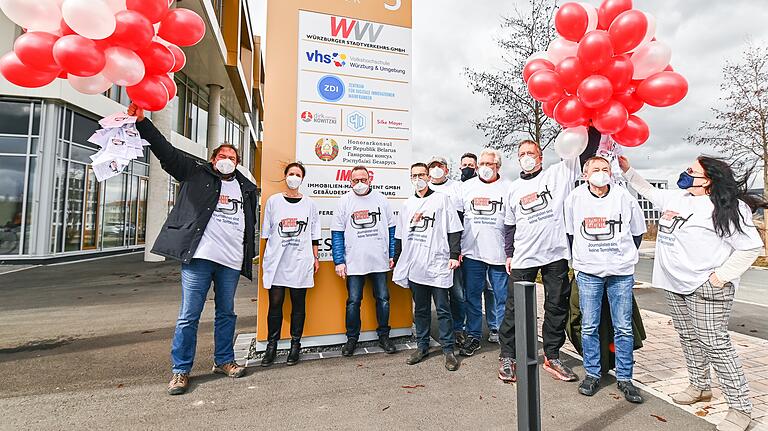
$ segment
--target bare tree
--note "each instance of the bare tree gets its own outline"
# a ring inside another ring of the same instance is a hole
[[[727,62],[723,70],[723,81],[720,86],[722,94],[717,105],[711,109],[715,120],[703,122],[695,132],[686,137],[689,142],[713,147],[739,166],[756,168],[763,171],[764,196],[768,200],[768,47],[755,45],[749,41],[738,62]],[[768,229],[765,228],[764,238],[768,241]],[[762,221],[767,226],[765,213]]]
[[[489,71],[476,71],[465,67],[465,74],[473,92],[485,95],[491,102],[491,111],[484,120],[475,123],[476,127],[484,132],[490,146],[511,154],[515,150],[513,142],[519,139],[531,139],[540,143],[544,149],[552,143],[560,129],[555,122],[543,113],[541,104],[530,97],[522,77],[522,72],[526,59],[536,52],[545,51],[550,41],[556,37],[552,21],[557,6],[555,0],[530,0],[529,7],[523,10],[516,7],[510,16],[502,17],[501,28],[510,32],[507,36],[499,39],[497,43],[503,50],[504,69]]]

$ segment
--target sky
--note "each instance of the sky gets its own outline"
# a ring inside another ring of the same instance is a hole
[[[715,154],[714,149],[686,144],[684,137],[704,120],[711,119],[711,109],[721,95],[722,68],[727,60],[738,61],[748,39],[757,44],[768,44],[768,8],[764,0],[635,0],[634,7],[655,15],[657,22],[657,38],[672,47],[672,66],[689,81],[689,94],[679,104],[666,108],[645,107],[637,114],[649,124],[651,132],[650,140],[641,147],[626,149],[625,154],[646,178],[663,179],[675,183],[678,175],[701,153]],[[503,67],[502,52],[496,42],[503,34],[500,28],[501,17],[512,13],[515,7],[526,8],[528,0],[476,1],[468,4],[460,1],[413,0],[413,154],[415,160],[424,160],[437,153],[455,161],[466,151],[478,153],[487,143],[486,137],[472,125],[489,111],[489,104],[483,96],[472,94],[462,73],[466,66],[480,71]],[[257,34],[264,34],[266,0],[251,0]],[[511,178],[516,178],[520,169],[516,161],[506,159],[501,171]],[[553,150],[545,153],[545,166],[559,160]],[[597,7],[601,3],[596,0],[584,0]]]

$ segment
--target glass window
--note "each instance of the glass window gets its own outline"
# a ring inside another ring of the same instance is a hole
[[[88,139],[92,136],[95,131],[100,128],[97,121],[76,113],[74,113],[73,131],[71,141],[86,145]]]
[[[0,153],[23,154],[27,154],[27,146],[28,138],[25,131],[25,136],[0,136]]]
[[[29,172],[27,178],[27,191],[26,208],[24,240],[24,248],[23,253],[26,254],[30,252],[30,241],[31,231],[33,226],[32,221],[36,218],[33,216],[36,209],[36,205],[34,205],[35,197],[35,180],[37,157],[30,157],[29,162]]]
[[[144,178],[139,178],[139,202],[138,206],[137,229],[137,244],[145,244],[146,236],[146,214],[147,208],[148,186],[148,179]]]
[[[84,224],[82,244],[83,250],[90,250],[98,248],[100,206],[100,185],[95,176],[90,166],[87,170],[85,193]]]
[[[0,158],[0,255],[7,254],[16,254],[20,253],[23,197],[26,165],[26,157],[5,156]]]
[[[86,166],[78,163],[69,163],[67,186],[68,185],[67,205],[65,229],[65,245],[64,251],[77,251],[81,249],[81,238],[85,190],[85,184]]]
[[[64,214],[64,206],[66,191],[64,186],[66,173],[66,168],[67,162],[60,159],[56,165],[56,172],[54,180],[54,191],[53,214],[53,218],[51,236],[51,252],[56,252],[62,250],[63,240],[62,228],[63,224],[62,222]]]
[[[125,179],[126,175],[123,174],[109,179],[105,183],[103,244],[103,248],[120,247],[124,245],[124,236],[126,223],[125,216]]]
[[[41,103],[35,103],[34,105],[32,131],[32,135],[39,135],[40,131]]]
[[[70,140],[71,136],[70,134],[71,128],[72,117],[72,113],[70,110],[66,110],[65,112],[63,128],[63,136],[59,137],[66,140]]]
[[[127,200],[128,206],[128,219],[126,225],[127,245],[136,245],[136,236],[138,213],[138,196],[139,198],[138,190],[139,178],[136,176],[130,176],[130,190],[129,199]]]
[[[89,164],[92,162],[90,156],[96,153],[95,149],[86,148],[78,145],[72,144],[71,147],[70,159],[81,162]]]
[[[197,137],[196,142],[203,145],[207,145],[208,114],[208,102],[202,103],[202,100],[199,107],[197,133]],[[214,143],[216,145],[220,143]]]
[[[20,102],[0,101],[0,133],[5,134],[20,134],[27,135],[29,131],[30,114],[31,108],[31,103],[27,102]]]

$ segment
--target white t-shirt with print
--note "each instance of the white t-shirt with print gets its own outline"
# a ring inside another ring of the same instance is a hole
[[[450,288],[453,284],[453,270],[449,269],[450,251],[448,234],[462,231],[461,223],[449,197],[441,192],[434,192],[423,198],[412,196],[408,199],[399,213],[395,237],[401,240],[402,250],[393,274],[393,281],[399,285],[408,288],[408,280],[421,284],[441,288]]]
[[[722,238],[715,233],[712,217],[714,206],[709,196],[695,196],[684,190],[655,190],[648,198],[654,205],[662,210],[657,237],[653,274],[653,286],[684,295],[692,293],[709,279],[710,275],[725,262],[735,250],[745,251],[763,247],[763,243],[753,221],[751,209],[743,201],[739,204],[743,233],[737,232],[732,226],[732,235]],[[740,279],[735,280],[728,280],[738,287]]]
[[[600,277],[630,275],[634,274],[635,266],[639,259],[639,254],[633,238],[646,232],[644,215],[637,200],[624,187],[613,184],[607,195],[600,198],[590,192],[588,184],[582,184],[571,193],[565,203],[565,220],[566,232],[574,237],[572,249],[572,266],[574,270]]]
[[[464,231],[462,235],[462,256],[481,261],[491,265],[504,265],[506,261],[504,249],[504,225],[506,206],[506,202],[511,184],[508,180],[499,179],[492,183],[485,183],[478,176],[463,183],[462,188],[462,198],[464,210]]]
[[[570,259],[570,251],[565,229],[563,213],[564,202],[574,187],[575,182],[581,175],[581,168],[579,158],[564,160],[542,171],[532,179],[518,179],[513,182],[508,195],[505,225],[516,225],[514,241],[514,254],[512,260],[512,268],[519,269],[538,267],[563,259]]]
[[[389,271],[389,228],[395,225],[396,221],[386,198],[383,194],[372,189],[367,195],[359,196],[351,191],[342,196],[338,201],[331,224],[331,230],[344,232],[345,252],[345,258],[348,275],[362,275]]]
[[[279,192],[268,199],[265,206],[261,237],[268,240],[263,258],[262,273],[264,288],[269,289],[274,285],[293,288],[309,288],[314,286],[314,255],[312,245],[312,240],[321,240],[321,231],[318,209],[314,201],[307,197],[302,197],[298,203],[291,203]]]
[[[462,182],[448,178],[443,184],[438,184],[430,183],[429,186],[432,190],[438,191],[449,196],[457,212],[463,212],[464,209],[462,197]]]
[[[193,258],[210,260],[232,269],[241,270],[243,263],[243,250],[245,219],[243,205],[242,193],[239,182],[235,179],[227,181],[222,181],[218,203],[206,227]]]

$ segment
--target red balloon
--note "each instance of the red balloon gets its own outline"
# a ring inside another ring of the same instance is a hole
[[[629,57],[625,55],[618,56],[614,56],[605,67],[600,70],[599,74],[604,76],[609,79],[613,87],[614,91],[618,92],[626,89],[630,84],[634,70],[634,67]]]
[[[673,105],[681,101],[686,95],[688,91],[688,84],[685,78],[681,75],[675,72],[659,72],[645,79],[637,88],[637,96],[642,100],[649,105],[659,107],[665,107]]]
[[[192,46],[198,43],[204,37],[206,29],[204,20],[196,13],[188,9],[175,8],[168,12],[160,24],[158,35],[165,40],[179,46]]]
[[[158,42],[153,41],[147,48],[137,52],[137,53],[144,63],[147,74],[167,74],[174,68],[175,60],[173,53],[164,45]]]
[[[594,109],[606,104],[611,98],[613,94],[613,89],[610,81],[605,77],[601,75],[591,75],[583,80],[577,90],[577,95],[580,101],[585,107]]]
[[[587,12],[581,4],[574,2],[570,2],[562,5],[558,10],[555,16],[555,26],[558,33],[567,40],[575,42],[579,42],[584,35],[588,27],[589,18]]]
[[[623,104],[615,100],[611,100],[604,106],[594,111],[592,118],[592,125],[603,134],[613,134],[619,132],[626,126],[629,116],[627,110]]]
[[[547,117],[555,119],[554,118],[554,110],[557,104],[561,100],[556,100],[558,101],[550,102],[544,102],[542,105],[542,110]]]
[[[630,115],[624,129],[612,135],[614,140],[621,145],[629,147],[636,147],[641,145],[648,140],[650,133],[648,125],[640,118],[634,115]]]
[[[594,72],[606,66],[613,56],[613,49],[610,38],[607,32],[603,30],[595,30],[586,34],[578,44],[577,55],[581,64],[587,72]]]
[[[60,26],[60,30],[63,36],[74,34],[76,34],[76,32],[70,28],[66,22],[62,18]]]
[[[555,69],[560,77],[560,82],[568,93],[572,95],[576,94],[577,89],[579,85],[587,75],[577,57],[570,56],[572,57],[567,57],[560,62]]]
[[[644,39],[648,30],[648,21],[646,15],[642,12],[638,10],[630,10],[620,14],[613,22],[608,31],[615,53],[620,54],[628,52],[637,47]]]
[[[150,21],[145,16],[138,12],[130,10],[126,10],[116,13],[115,18],[117,23],[114,33],[107,39],[114,45],[124,47],[134,51],[139,51],[148,47],[152,41],[155,31]]]
[[[171,71],[173,73],[177,72],[183,69],[186,64],[187,59],[185,54],[178,46],[172,44],[166,46],[171,52],[174,56],[175,62],[174,66]]]
[[[168,1],[164,0],[126,0],[126,9],[138,12],[145,16],[152,23],[157,23],[161,21],[168,12]]]
[[[164,75],[157,75],[157,77],[161,82],[164,86],[168,92],[168,101],[172,100],[177,94],[177,86],[173,79],[168,75],[162,74]]]
[[[613,99],[623,104],[627,110],[630,115],[640,110],[644,105],[643,99],[640,99],[636,93],[636,87],[630,84],[630,87],[623,92],[614,94]]]
[[[567,96],[557,104],[554,110],[554,118],[560,125],[566,128],[586,125],[590,117],[590,111],[580,102],[576,96]]]
[[[631,0],[604,0],[598,10],[598,28],[605,30],[609,29],[610,25],[619,14],[632,9],[633,5]]]
[[[664,70],[665,71],[674,71],[674,70],[670,63]]]
[[[14,50],[19,60],[27,66],[31,68],[46,72],[58,72],[62,69],[55,61],[53,54],[53,47],[59,38],[58,36],[45,32],[28,32],[18,37],[14,44]]]
[[[158,111],[163,109],[168,103],[168,91],[158,75],[151,75],[145,77],[139,84],[125,88],[131,101],[141,108],[150,111]]]
[[[106,63],[105,57],[103,51],[99,49],[95,42],[79,35],[68,35],[60,38],[55,44],[53,48],[53,55],[57,64],[69,74],[84,77],[94,76],[102,71]]]
[[[28,88],[38,88],[49,84],[55,80],[60,72],[56,71],[52,72],[47,72],[34,69],[26,65],[20,61],[15,52],[11,51],[0,57],[0,73],[10,82],[18,86]]]
[[[523,73],[523,78],[526,83],[532,74],[540,70],[555,70],[554,64],[548,60],[544,59],[537,59],[530,61],[524,66]]]
[[[563,95],[563,88],[559,81],[559,75],[555,72],[551,70],[539,70],[530,77],[528,81],[528,90],[531,96],[536,100],[542,102],[550,102],[562,97]]]

